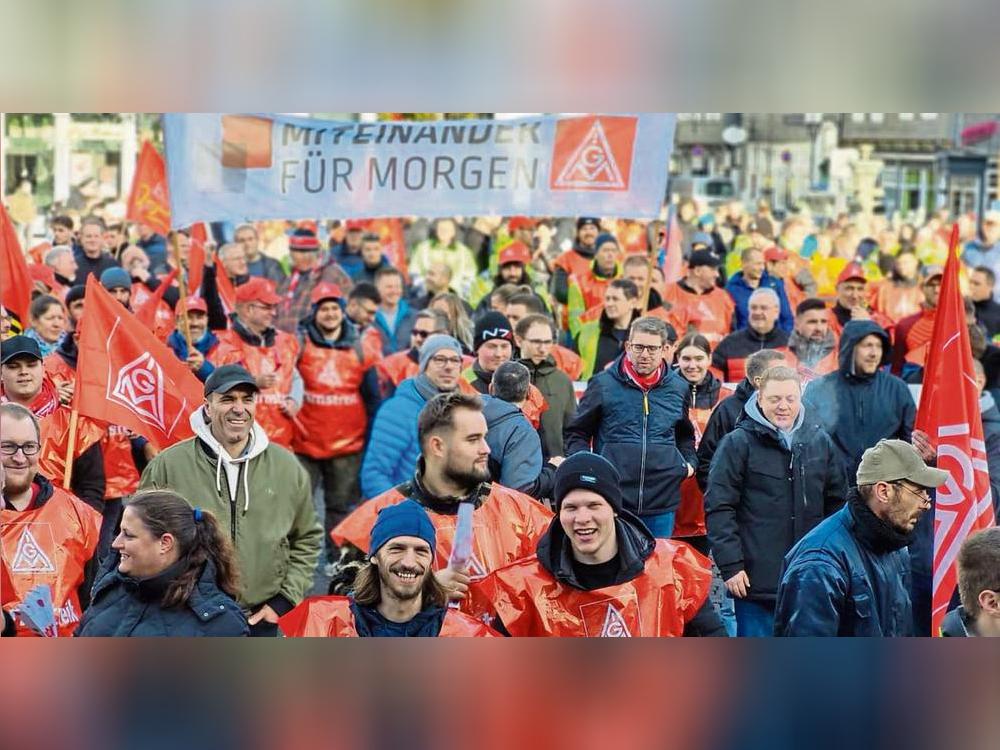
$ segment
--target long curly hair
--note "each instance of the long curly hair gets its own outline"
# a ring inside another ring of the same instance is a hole
[[[178,546],[179,560],[184,563],[184,570],[168,585],[161,602],[162,607],[169,608],[181,605],[188,601],[208,560],[214,564],[216,571],[216,583],[220,589],[234,598],[238,597],[240,588],[238,567],[233,546],[212,513],[199,511],[200,520],[196,520],[196,514],[189,503],[178,494],[169,490],[155,489],[136,493],[125,503],[154,537],[159,538],[168,533],[174,537]]]

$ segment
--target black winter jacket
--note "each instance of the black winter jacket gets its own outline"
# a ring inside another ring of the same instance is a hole
[[[787,347],[789,334],[776,325],[771,331],[763,335],[749,327],[738,330],[730,334],[720,341],[712,355],[712,365],[722,372],[726,382],[734,382],[745,375],[745,360],[752,354],[765,349],[782,349]]]
[[[667,369],[658,383],[647,394],[623,372],[623,354],[607,369],[591,378],[573,421],[565,430],[566,455],[592,449],[616,465],[621,477],[625,508],[641,516],[656,515],[676,510],[680,500],[680,485],[687,475],[687,464],[697,467],[693,428],[687,416],[688,384],[679,374]]]
[[[864,451],[884,438],[896,438],[909,442],[914,424],[916,407],[907,385],[900,379],[881,369],[872,375],[862,375],[854,373],[854,349],[860,340],[873,333],[883,340],[883,366],[889,362],[891,351],[889,336],[878,324],[871,321],[851,321],[844,328],[840,339],[839,370],[811,381],[806,388],[803,398],[807,411],[831,437],[844,465],[850,483],[854,485],[856,472]]]
[[[168,585],[180,572],[178,564],[151,578],[139,580],[118,573],[120,554],[116,551],[107,557],[94,587],[91,605],[86,611],[76,631],[75,636],[132,637],[169,637],[246,636],[249,632],[248,624],[238,604],[216,585],[216,567],[211,561],[207,562],[189,599],[185,604],[168,609],[161,607],[160,602]]]
[[[783,558],[796,542],[844,503],[847,485],[832,442],[823,430],[800,416],[802,424],[792,435],[790,450],[786,446],[773,426],[761,423],[762,418],[753,397],[745,407],[747,415],[721,443],[712,462],[705,499],[706,521],[710,546],[724,581],[744,569],[750,580],[749,600],[773,603],[777,592]]]

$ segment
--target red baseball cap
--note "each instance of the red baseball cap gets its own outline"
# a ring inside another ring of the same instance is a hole
[[[358,231],[364,231],[366,228],[367,222],[364,220],[353,219],[355,220],[347,220],[345,223],[345,229],[347,232]]]
[[[322,282],[314,288],[310,296],[311,303],[315,305],[325,300],[329,299],[344,300],[341,288],[337,284],[328,282]]]
[[[199,311],[207,314],[208,310],[206,301],[198,295],[188,295],[178,306],[177,312],[179,313],[183,311],[189,313],[193,311]]]
[[[765,250],[764,255],[764,260],[767,262],[772,262],[786,260],[788,259],[789,255],[788,251],[776,245],[772,245]]]
[[[849,263],[841,272],[837,279],[837,285],[850,280],[859,280],[867,283],[867,279],[861,265],[857,263]]]
[[[515,241],[506,246],[500,253],[499,258],[499,265],[502,266],[511,263],[519,263],[523,265],[528,265],[531,261],[531,252],[525,244],[519,241]]]
[[[281,302],[281,297],[276,294],[274,283],[269,280],[262,277],[252,277],[251,279],[236,288],[236,298],[237,302],[257,302],[261,304],[271,305],[275,305]]]
[[[531,218],[524,216],[514,216],[509,219],[508,226],[509,231],[513,231],[523,229],[534,229],[537,223]]]

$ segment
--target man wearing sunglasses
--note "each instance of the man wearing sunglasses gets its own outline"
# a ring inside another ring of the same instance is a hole
[[[643,317],[634,321],[629,329],[624,352],[603,371],[591,378],[574,418],[565,431],[567,455],[592,449],[612,462],[621,474],[624,507],[641,518],[657,538],[671,538],[675,513],[680,502],[680,483],[693,473],[697,464],[693,428],[687,416],[689,388],[685,380],[664,363],[673,357],[667,323],[657,318]]]
[[[443,313],[425,309],[415,315],[413,328],[410,333],[410,349],[395,353],[383,358],[378,364],[379,381],[384,396],[391,396],[403,380],[419,374],[419,361],[420,347],[433,334],[448,334],[448,319]]]
[[[0,406],[0,455],[5,479],[0,506],[0,606],[7,611],[15,611],[30,591],[40,585],[47,585],[51,592],[57,632],[61,636],[71,636],[89,599],[89,593],[97,567],[97,550],[102,516],[70,493],[53,484],[37,470],[41,448],[38,421],[27,408],[13,403],[5,403]],[[34,635],[34,631],[18,615],[17,636]]]
[[[795,545],[785,558],[783,572],[777,595],[774,634],[780,636],[845,636],[888,637],[912,635],[913,623],[910,589],[910,558],[907,548],[913,539],[918,520],[931,506],[930,490],[942,485],[948,477],[947,471],[928,467],[915,447],[905,441],[884,439],[865,451],[856,475],[857,487],[849,489],[845,507],[818,525]]]

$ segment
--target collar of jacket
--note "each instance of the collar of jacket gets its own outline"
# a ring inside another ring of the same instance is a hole
[[[616,329],[611,319],[607,316],[606,312],[602,310],[599,320],[599,329],[602,335],[613,336],[615,330],[628,330],[633,322],[640,316],[640,311],[636,309],[633,309],[631,318],[628,325],[625,329]]]
[[[854,534],[865,547],[877,554],[883,554],[899,550],[913,542],[916,531],[908,533],[901,532],[891,527],[871,511],[856,488],[851,488],[848,493],[848,510],[854,522]]]
[[[598,268],[596,259],[590,264],[591,272],[595,278],[605,280],[616,278],[620,273],[620,265],[616,262],[612,270],[609,274],[605,274],[601,273],[599,268]]]
[[[691,383],[680,373],[679,369],[675,369],[676,374],[685,380],[688,384],[691,397],[691,402],[690,404],[692,408],[710,408],[718,402],[722,384],[719,379],[715,377],[711,371],[706,371],[705,377],[698,383]],[[706,407],[698,407],[697,402],[700,400],[709,402]]]
[[[748,325],[744,330],[747,336],[752,340],[766,343],[772,340],[778,336],[780,330],[776,321],[774,327],[769,331],[763,334]]]
[[[483,370],[477,357],[477,359],[472,362],[472,369],[479,380],[483,381],[488,388],[492,381],[493,373]]]
[[[300,327],[313,345],[324,349],[343,349],[353,346],[357,338],[357,333],[354,324],[347,319],[346,314],[342,319],[341,328],[339,336],[335,341],[330,341],[321,333],[315,320],[316,315],[312,314],[303,319]]]
[[[444,515],[457,515],[459,503],[466,502],[473,503],[474,508],[478,509],[488,497],[492,489],[492,485],[489,481],[480,483],[471,488],[468,493],[462,496],[437,496],[433,494],[424,486],[422,478],[425,471],[425,464],[423,456],[418,459],[418,463],[413,479],[398,486],[396,490],[406,498],[412,498],[431,511]]]
[[[788,347],[795,353],[799,360],[807,361],[814,357],[816,362],[829,354],[836,346],[836,337],[829,329],[821,342],[815,342],[801,335],[794,329],[789,336]]]
[[[70,329],[57,347],[56,352],[71,368],[75,370],[77,366],[78,356],[78,348],[72,329]]]
[[[49,479],[37,472],[34,478],[32,484],[38,485],[38,493],[29,506],[31,510],[36,510],[44,505],[52,496],[54,492],[52,484]],[[7,506],[6,502],[0,496],[0,509],[5,509]]]
[[[575,243],[572,250],[584,258],[591,259],[595,258],[597,247],[588,247],[582,246],[577,243]]]
[[[521,358],[519,361],[526,366],[530,374],[533,383],[537,375],[545,376],[549,374],[558,367],[557,366],[553,357],[549,355],[542,362],[535,364],[530,358]]]
[[[230,314],[230,318],[232,329],[244,342],[257,347],[270,347],[274,346],[276,335],[276,329],[270,327],[260,336],[251,332],[239,319],[238,314],[234,312]]]
[[[406,637],[436,637],[440,632],[446,612],[445,608],[428,604],[410,620],[404,623],[397,623],[389,620],[380,614],[375,607],[360,606],[352,597],[350,604],[350,608],[354,617],[355,628],[359,637],[376,637],[383,631],[396,631],[403,630]]]
[[[759,432],[764,432],[780,443],[785,449],[791,451],[791,447],[795,439],[796,434],[804,424],[805,408],[800,404],[800,409],[795,421],[791,430],[787,432],[780,430],[764,416],[760,409],[758,400],[759,390],[751,395],[744,406],[744,410],[749,419],[739,423],[745,429],[753,429]]]
[[[597,588],[605,588],[630,581],[642,573],[647,559],[652,555],[655,548],[656,540],[643,522],[629,511],[622,510],[618,512],[614,522],[617,540],[619,565],[612,578]],[[561,583],[580,590],[586,590],[577,577],[573,565],[572,546],[563,529],[557,512],[548,529],[538,543],[536,552],[538,560],[542,567]]]
[[[156,602],[161,600],[170,584],[185,570],[185,560],[179,560],[156,575],[139,579],[117,573],[125,587],[136,595],[141,601]],[[120,552],[117,558],[120,562]]]

